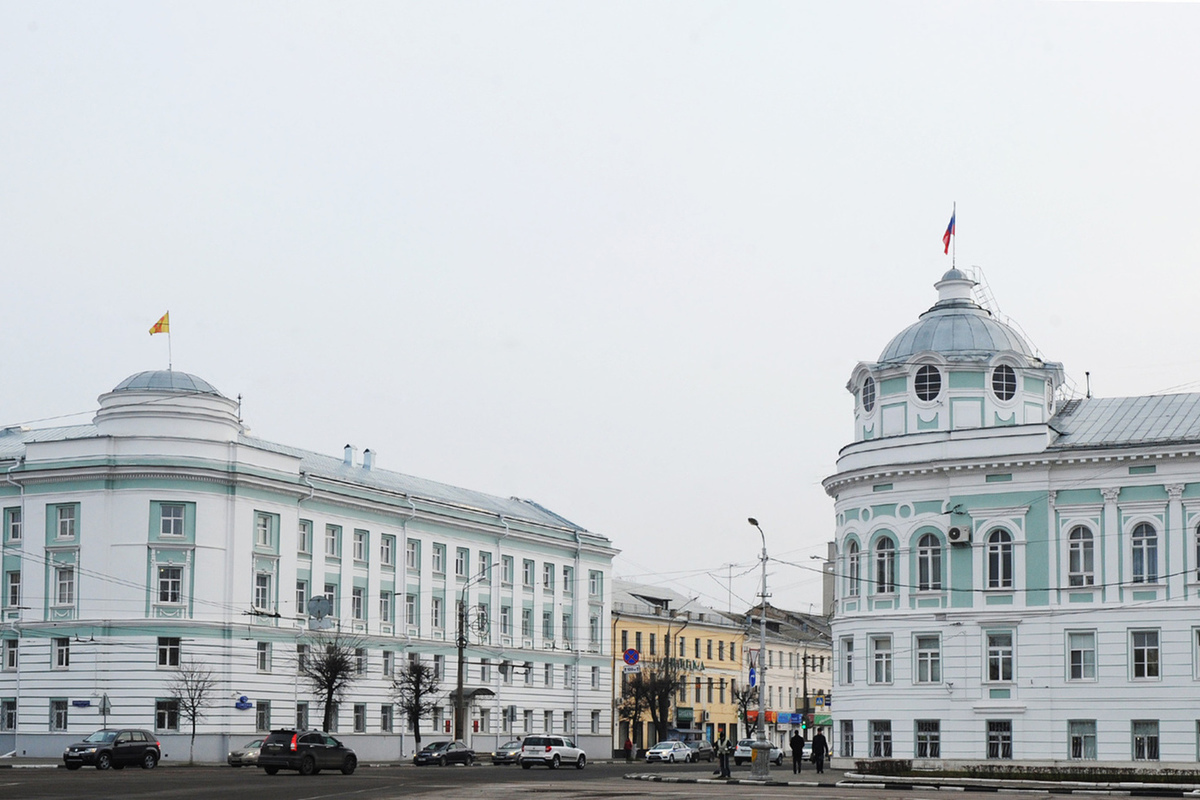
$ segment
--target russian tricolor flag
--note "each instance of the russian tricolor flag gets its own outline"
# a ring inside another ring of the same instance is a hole
[[[955,217],[956,213],[953,213],[943,237],[944,250],[944,254],[948,254],[951,240],[951,238],[955,233]]]

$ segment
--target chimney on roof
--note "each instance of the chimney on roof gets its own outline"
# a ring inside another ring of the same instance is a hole
[[[354,459],[356,448],[349,444],[346,444],[344,448],[344,464],[348,466],[354,466]]]
[[[362,468],[369,471],[373,468],[374,455],[373,451],[368,448],[363,451]]]

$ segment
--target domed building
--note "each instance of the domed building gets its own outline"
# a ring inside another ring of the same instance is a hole
[[[611,609],[611,543],[530,500],[499,497],[379,468],[374,453],[347,446],[339,458],[251,437],[240,420],[238,405],[200,377],[170,370],[136,373],[102,396],[92,424],[39,429],[12,427],[0,431],[0,502],[3,524],[0,689],[0,753],[58,757],[65,746],[104,726],[150,729],[161,741],[164,759],[187,759],[190,729],[174,685],[183,669],[206,669],[214,681],[197,728],[196,759],[223,762],[228,750],[272,728],[323,726],[324,700],[302,673],[301,663],[333,640],[352,649],[355,677],[332,711],[332,727],[362,758],[395,759],[412,750],[412,737],[393,698],[392,679],[411,659],[427,662],[441,678],[440,705],[422,723],[425,732],[454,732],[457,681],[456,610],[461,600],[469,610],[463,686],[465,738],[482,751],[517,733],[572,733],[590,755],[610,755],[611,671],[604,638]]]
[[[886,345],[877,361],[857,364],[846,387],[854,396],[854,441],[840,451],[836,472],[823,483],[835,502],[834,615],[835,674],[832,744],[838,756],[953,761],[1182,762],[1194,766],[1200,752],[1200,713],[1179,700],[1195,691],[1200,673],[1200,394],[1058,400],[1065,376],[1061,364],[1043,360],[1020,333],[973,300],[973,280],[954,268],[937,281],[938,302]]]

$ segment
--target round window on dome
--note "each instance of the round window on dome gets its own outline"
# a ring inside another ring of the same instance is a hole
[[[926,365],[919,368],[916,375],[914,387],[918,398],[923,401],[933,401],[939,396],[942,382],[939,370],[935,366]]]
[[[1008,365],[999,365],[994,369],[992,377],[992,389],[998,399],[1002,401],[1009,401],[1015,396],[1016,390],[1016,374],[1012,367]]]
[[[863,409],[866,413],[872,412],[875,404],[876,396],[876,390],[874,378],[867,377],[861,389],[861,401]]]

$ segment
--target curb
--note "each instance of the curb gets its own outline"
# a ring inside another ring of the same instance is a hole
[[[1115,783],[1072,781],[1059,782],[1010,780],[997,782],[986,779],[961,778],[941,781],[924,778],[902,779],[893,778],[881,779],[877,777],[850,773],[846,780],[838,782],[838,786],[895,790],[954,791],[989,792],[995,793],[1024,792],[1064,795],[1082,794],[1145,797],[1179,797],[1200,798],[1200,788],[1195,784],[1120,782]]]

